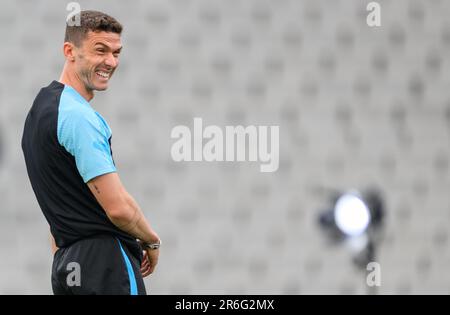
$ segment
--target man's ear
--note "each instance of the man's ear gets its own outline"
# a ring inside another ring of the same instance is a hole
[[[71,62],[75,61],[74,48],[75,50],[75,48],[73,44],[69,42],[64,42],[63,48],[63,52],[66,59],[66,60]]]

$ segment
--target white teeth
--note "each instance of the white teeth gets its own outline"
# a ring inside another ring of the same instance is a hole
[[[109,73],[99,71],[95,73],[102,77],[105,78],[109,78]]]

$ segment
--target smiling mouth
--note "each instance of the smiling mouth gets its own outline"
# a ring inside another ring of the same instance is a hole
[[[110,74],[112,73],[101,71],[96,71],[95,73],[100,77],[104,79],[108,79],[110,78]]]

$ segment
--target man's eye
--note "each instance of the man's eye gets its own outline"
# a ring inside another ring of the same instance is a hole
[[[105,52],[104,49],[97,49],[96,51],[100,53],[104,53]]]

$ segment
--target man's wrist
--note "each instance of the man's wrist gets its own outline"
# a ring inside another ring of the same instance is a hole
[[[143,249],[148,249],[155,250],[160,248],[161,244],[161,240],[159,239],[156,240],[148,242],[141,242],[141,247],[142,245]]]

